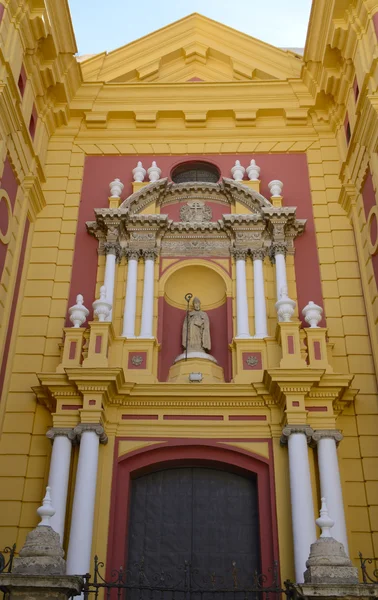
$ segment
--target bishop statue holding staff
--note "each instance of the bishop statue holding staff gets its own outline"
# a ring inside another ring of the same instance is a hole
[[[201,310],[201,302],[196,296],[193,300],[193,308],[185,318],[184,320],[182,334],[182,344],[188,353],[195,352],[211,352],[210,322],[207,313]]]

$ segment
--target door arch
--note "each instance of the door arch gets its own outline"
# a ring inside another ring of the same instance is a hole
[[[261,570],[270,579],[270,571],[274,561],[278,561],[278,547],[273,473],[271,472],[272,464],[266,459],[243,450],[232,449],[216,441],[182,440],[173,440],[156,444],[117,458],[118,438],[115,447],[115,456],[113,476],[106,570],[109,575],[113,569],[126,566],[129,535],[129,518],[131,510],[132,484],[134,480],[144,475],[172,468],[195,467],[209,468],[237,474],[248,479],[255,478],[257,489],[257,503],[259,519],[258,529],[259,533],[259,551]]]

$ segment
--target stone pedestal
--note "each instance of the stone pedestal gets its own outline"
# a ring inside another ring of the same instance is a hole
[[[64,553],[60,543],[60,535],[49,526],[39,525],[27,535],[25,544],[21,550],[18,558],[14,560],[13,574],[32,575],[34,576],[39,575],[43,576],[48,575],[63,575],[65,572],[65,566]]]
[[[60,543],[60,536],[48,525],[40,524],[27,535],[26,542],[20,552],[19,557],[15,559],[12,573],[0,574],[0,589],[8,594],[9,599],[48,600],[62,600],[76,596],[80,596],[84,582],[81,576],[65,576],[66,567],[63,550]],[[48,522],[54,512],[49,495],[49,487],[48,492],[44,500],[43,506],[38,511],[43,520]]]
[[[0,589],[8,594],[9,600],[17,599],[40,600],[65,600],[74,596],[80,596],[83,584],[83,578],[78,576],[71,576],[61,575],[51,576],[15,574],[10,574],[0,574]]]
[[[378,597],[378,585],[372,584],[350,584],[339,582],[341,583],[329,583],[309,584],[295,585],[294,588],[299,595],[305,600],[328,600],[335,599],[352,600],[356,599],[365,600]]]
[[[320,537],[316,542],[311,545],[310,556],[306,563],[307,569],[304,574],[304,579],[305,583],[318,584],[358,584],[358,569],[354,567],[345,552],[343,545],[331,537]]]
[[[206,383],[224,383],[224,376],[223,369],[213,361],[201,358],[189,358],[186,360],[180,360],[177,362],[169,369],[168,382],[173,383]],[[197,374],[194,381],[192,374]]]

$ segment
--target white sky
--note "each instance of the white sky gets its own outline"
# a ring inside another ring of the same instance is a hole
[[[197,12],[247,34],[279,47],[304,48],[312,0],[136,0],[69,0],[79,54],[93,54],[113,50],[183,17],[193,12]]]

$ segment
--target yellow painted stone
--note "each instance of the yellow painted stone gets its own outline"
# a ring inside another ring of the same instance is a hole
[[[174,364],[169,370],[168,381],[172,383],[186,383],[191,382],[193,386],[200,386],[202,383],[207,384],[212,383],[217,384],[224,383],[224,377],[223,368],[209,360],[198,358],[188,358],[187,360],[183,359]],[[197,377],[196,381],[189,379],[195,377]]]

